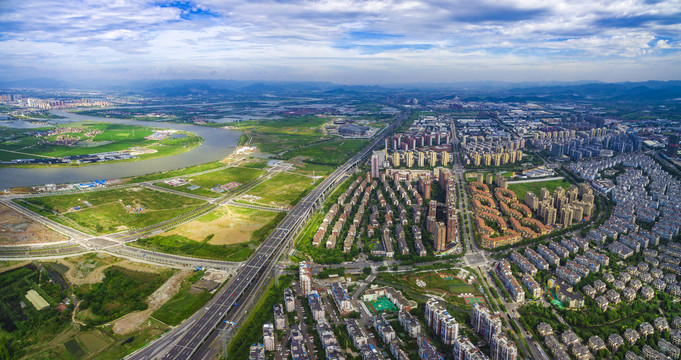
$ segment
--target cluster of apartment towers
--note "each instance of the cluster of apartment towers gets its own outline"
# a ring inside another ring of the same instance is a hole
[[[432,171],[422,171],[418,172],[390,169],[357,177],[345,192],[339,196],[337,203],[333,204],[322,221],[312,240],[313,245],[319,247],[326,237],[325,247],[329,249],[335,248],[339,237],[343,232],[344,225],[352,218],[343,243],[343,252],[349,252],[358,234],[364,230],[371,239],[377,233],[381,234],[382,249],[373,250],[372,254],[380,256],[393,257],[395,253],[393,244],[397,242],[397,251],[404,256],[410,253],[406,242],[404,227],[411,223],[415,251],[418,256],[426,256],[421,227],[424,200],[430,200],[433,178],[437,178],[446,195],[445,205],[431,200],[427,208],[425,228],[433,235],[433,247],[435,252],[451,251],[458,242],[458,229],[455,186],[453,177],[447,169],[437,168]],[[376,190],[376,205],[371,206],[371,213],[365,227],[361,230],[362,220],[374,190]],[[437,206],[444,206],[446,210],[446,221],[437,221]],[[384,210],[384,223],[380,223],[378,214],[379,208]],[[406,207],[412,207],[412,219],[408,219]],[[393,207],[388,205],[389,200],[397,209],[397,213],[393,214]],[[394,239],[391,235],[391,228],[394,224]],[[374,173],[381,183],[371,178]],[[392,188],[388,183],[389,179],[393,184]],[[404,187],[400,181],[407,181]],[[353,216],[353,208],[357,208]]]
[[[462,137],[461,147],[463,155],[463,161],[466,165],[481,166],[498,166],[520,162],[523,158],[523,152],[522,150],[525,146],[525,139],[514,140],[510,140],[499,138],[486,138],[482,136],[466,136]]]
[[[547,188],[542,188],[538,197],[530,191],[526,192],[525,201],[526,205],[533,211],[548,225],[559,223],[565,227],[581,221],[584,217],[588,217],[592,214],[594,207],[594,198],[593,191],[590,186],[585,183],[581,183],[578,187],[572,184],[567,191],[562,187],[555,188],[552,197]]]
[[[492,312],[484,304],[474,304],[471,316],[471,327],[490,344],[490,354],[489,358],[474,344],[466,337],[459,333],[460,325],[452,315],[448,313],[444,305],[435,298],[431,298],[426,302],[425,313],[426,324],[433,329],[443,343],[453,347],[453,358],[459,360],[518,360],[518,351],[515,343],[506,335],[502,333],[502,325],[501,316]]]
[[[420,167],[424,167],[428,166],[433,167],[440,165],[447,166],[452,160],[450,152],[451,148],[449,131],[439,131],[439,132],[412,134],[396,134],[385,139],[385,150],[376,151],[371,159],[372,165],[375,163],[377,167],[383,167],[386,161],[389,160],[391,166],[396,168],[404,166],[410,168],[415,166]]]

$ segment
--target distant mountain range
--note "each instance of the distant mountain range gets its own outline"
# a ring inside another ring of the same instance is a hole
[[[94,89],[147,93],[164,96],[212,95],[225,94],[235,95],[290,94],[315,94],[319,96],[335,96],[365,94],[405,94],[409,96],[446,97],[456,94],[465,99],[519,101],[559,101],[563,100],[620,101],[663,101],[681,98],[681,81],[658,81],[607,83],[592,81],[568,82],[527,82],[521,83],[488,81],[428,84],[407,84],[376,86],[354,85],[341,85],[328,82],[280,82],[258,81],[216,80],[197,79],[120,81],[116,83],[91,81],[87,83],[79,82],[72,82],[43,78],[8,81],[0,81],[0,89],[22,88],[27,89]]]
[[[603,83],[592,83],[577,85],[567,85],[545,86],[526,88],[517,88],[506,91],[506,95],[513,96],[534,96],[540,98],[551,98],[555,100],[564,99],[606,100],[613,101],[646,101],[667,100],[681,98],[681,81],[649,81],[643,82]]]

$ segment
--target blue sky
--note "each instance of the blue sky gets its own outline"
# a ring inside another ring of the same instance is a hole
[[[370,84],[474,81],[478,80],[513,81],[583,80],[628,81],[681,79],[681,0],[524,0],[502,1],[428,0],[363,0],[229,0],[185,1],[86,0],[80,1],[0,0],[0,79],[47,77],[61,79],[154,79],[195,78],[251,80],[296,80],[329,81],[351,84]]]

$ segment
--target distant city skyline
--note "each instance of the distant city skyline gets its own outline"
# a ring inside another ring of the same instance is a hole
[[[278,1],[274,0],[192,1],[87,1],[5,0],[0,6],[0,81],[42,77],[64,80],[207,79],[282,81],[326,81],[345,84],[439,83],[466,81],[563,81],[594,80],[610,82],[681,79],[681,8],[676,0],[641,0],[605,2],[556,0],[552,1],[532,0],[467,2],[462,0],[382,1]]]

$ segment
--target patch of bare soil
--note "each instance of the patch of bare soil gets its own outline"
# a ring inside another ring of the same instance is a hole
[[[240,211],[236,207],[223,206],[219,211],[220,216],[208,221],[195,220],[172,230],[167,234],[172,235],[176,234],[184,236],[195,241],[201,241],[211,234],[215,235],[209,240],[209,244],[216,245],[226,245],[243,243],[250,241],[252,233],[266,224],[276,215],[275,213],[259,212],[257,216]]]
[[[0,203],[0,245],[10,245],[29,244],[59,242],[68,240],[65,236],[39,223],[34,221],[10,208]]]
[[[114,265],[137,271],[151,272],[155,273],[159,271],[162,267],[132,261],[99,253],[95,256],[89,255],[78,257],[63,259],[56,259],[55,261],[65,265],[70,268],[64,275],[67,280],[73,285],[78,286],[100,282],[105,278],[104,271],[109,267]]]
[[[173,296],[177,293],[184,279],[188,277],[191,272],[188,270],[183,270],[176,273],[152,294],[151,294],[147,300],[149,306],[147,310],[133,312],[124,316],[116,321],[113,327],[113,331],[118,334],[127,334],[134,331],[147,320],[152,313],[159,308]]]

